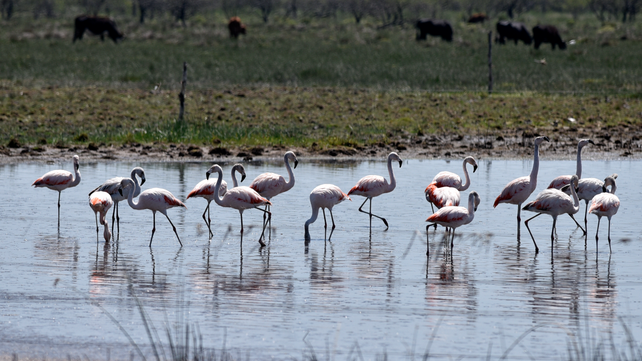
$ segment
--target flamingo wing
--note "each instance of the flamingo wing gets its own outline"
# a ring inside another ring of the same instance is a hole
[[[440,209],[432,215],[428,217],[427,222],[436,223],[443,226],[456,228],[462,225],[470,223],[473,219],[469,217],[468,209],[464,207],[454,206],[448,206]]]
[[[347,194],[348,195],[353,194],[368,197],[375,197],[384,193],[388,186],[388,183],[386,179],[380,176],[376,175],[371,175],[363,177],[357,183]]]
[[[546,189],[539,194],[534,201],[530,202],[523,207],[524,210],[548,214],[559,214],[566,213],[569,209],[573,210],[573,201],[570,196],[557,189]]]
[[[255,178],[250,187],[260,194],[267,198],[270,198],[279,194],[284,187],[286,182],[284,177],[274,173],[264,173]]]
[[[443,187],[451,187],[459,189],[461,187],[462,183],[461,177],[454,173],[446,171],[442,171],[437,174],[433,179],[431,183],[436,183],[438,188]]]
[[[494,207],[501,203],[519,204],[526,200],[532,192],[531,188],[530,179],[527,175],[516,179],[508,183],[504,188],[501,193],[496,199],[494,203]]]
[[[432,203],[439,208],[450,206],[459,206],[460,200],[460,192],[456,188],[450,187],[442,187],[440,188],[432,187],[429,193],[429,198]]]
[[[557,177],[552,180],[548,187],[548,189],[560,189],[566,185],[570,184],[572,175],[563,175]]]
[[[256,191],[249,187],[234,187],[229,190],[223,197],[223,203],[228,207],[239,209],[243,209],[254,208],[263,205],[267,204],[271,205],[272,204],[267,198],[263,197]]]
[[[179,206],[187,208],[185,204],[177,198],[170,192],[164,189],[158,188],[153,188],[145,191],[140,194],[139,199],[139,203],[142,203],[148,209],[161,211],[170,208]]]
[[[73,174],[67,171],[63,170],[55,170],[46,173],[40,178],[33,182],[32,186],[39,187],[46,187],[55,190],[60,190],[66,188],[67,185],[73,181]]]
[[[613,194],[607,193],[601,193],[593,198],[591,205],[589,209],[589,213],[597,214],[599,216],[611,216],[617,213],[620,205],[620,201],[618,197]]]

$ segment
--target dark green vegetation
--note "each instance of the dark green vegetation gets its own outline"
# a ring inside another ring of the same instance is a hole
[[[552,15],[547,20],[558,25],[565,40],[577,40],[566,51],[552,50],[546,43],[539,50],[520,44],[494,45],[494,94],[487,97],[487,30],[494,28],[494,20],[484,26],[455,22],[455,39],[451,44],[432,37],[426,42],[414,41],[415,30],[410,26],[378,28],[371,24],[354,25],[348,18],[314,22],[249,23],[247,36],[236,41],[229,39],[224,20],[194,22],[185,28],[160,20],[141,25],[133,20],[118,22],[127,39],[118,45],[87,35],[82,41],[72,44],[72,21],[15,19],[0,31],[0,145],[7,146],[12,138],[27,145],[43,144],[64,146],[95,143],[181,143],[232,146],[277,145],[306,147],[314,151],[340,146],[353,148],[402,140],[413,145],[416,137],[432,134],[520,136],[525,129],[587,133],[617,131],[626,136],[636,136],[642,117],[642,32],[637,24],[603,24],[587,19],[575,21],[569,16]],[[178,96],[183,60],[188,62],[187,122],[177,124]],[[536,17],[522,19],[529,24],[536,24]],[[575,123],[564,122],[569,116],[579,120]]]

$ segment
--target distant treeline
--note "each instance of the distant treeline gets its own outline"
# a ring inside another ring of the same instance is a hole
[[[211,12],[221,12],[228,17],[254,12],[264,22],[269,22],[275,17],[296,19],[311,18],[330,18],[341,16],[352,17],[357,24],[366,19],[383,27],[413,23],[419,18],[441,18],[446,13],[460,13],[463,21],[475,14],[485,14],[491,17],[514,18],[531,11],[545,12],[552,11],[569,13],[576,17],[582,14],[592,13],[601,21],[614,21],[629,22],[634,21],[642,5],[642,0],[0,0],[1,19],[10,20],[17,14],[29,15],[35,18],[43,17],[54,18],[62,16],[70,16],[72,12],[81,12],[85,14],[134,17],[141,23],[158,16],[170,15],[184,26],[191,16]]]

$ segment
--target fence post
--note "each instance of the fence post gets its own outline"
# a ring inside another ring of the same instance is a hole
[[[493,85],[492,64],[492,29],[488,34],[488,71],[489,75],[488,84],[488,90],[489,94],[492,94]]]
[[[178,117],[179,121],[183,121],[184,117],[184,109],[185,95],[185,91],[187,79],[187,65],[185,61],[183,64],[183,76],[181,86],[181,91],[179,95],[180,108]]]

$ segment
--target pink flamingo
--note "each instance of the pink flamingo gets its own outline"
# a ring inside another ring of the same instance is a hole
[[[119,224],[119,202],[127,199],[128,195],[133,190],[129,187],[122,190],[122,196],[119,190],[121,187],[121,183],[124,177],[116,177],[109,179],[89,193],[90,197],[94,192],[101,191],[107,192],[111,197],[114,202],[114,209],[112,215],[112,233],[115,222]],[[143,168],[139,167],[135,167],[131,172],[130,177],[134,182],[133,196],[138,197],[141,191],[140,186],[144,184],[146,180]],[[140,177],[141,181],[139,185],[136,176]]]
[[[273,173],[263,173],[255,178],[249,187],[256,191],[262,196],[270,200],[274,197],[291,189],[295,183],[295,179],[294,174],[290,165],[290,161],[294,161],[294,168],[298,166],[298,161],[294,152],[290,151],[285,153],[284,158],[285,165],[290,179],[286,182],[283,176]],[[265,210],[269,212],[271,203],[267,203]]]
[[[581,179],[582,171],[582,165],[581,154],[583,147],[589,144],[596,144],[592,140],[588,139],[583,139],[578,142],[577,152],[576,171],[577,178]],[[557,177],[552,180],[548,187],[549,188],[561,189],[564,185],[570,184],[570,182],[572,175],[563,175]]]
[[[431,204],[431,208],[433,204],[439,209],[446,206],[458,206],[460,202],[460,191],[456,188],[447,186],[443,187],[438,187],[437,183],[433,182],[426,188],[425,193],[426,198]]]
[[[187,209],[186,205],[178,199],[171,193],[165,189],[157,188],[151,188],[140,193],[138,197],[138,202],[134,203],[133,198],[134,192],[129,192],[127,200],[131,208],[139,210],[147,209],[153,211],[153,227],[149,245],[151,247],[156,227],[155,226],[155,216],[157,211],[165,215],[172,227],[182,248],[182,243],[174,225],[167,214],[167,209],[180,206]],[[121,181],[122,186],[120,192],[127,187],[134,187],[134,182],[132,179],[126,178]]]
[[[600,221],[602,216],[606,216],[609,222],[608,231],[609,250],[611,251],[611,239],[610,235],[611,221],[611,217],[617,213],[620,205],[620,199],[614,194],[617,188],[614,177],[611,176],[604,179],[603,192],[593,197],[589,212],[598,216],[598,222],[596,234],[596,248],[597,246]],[[611,188],[611,192],[607,192],[607,188],[610,184]]]
[[[537,182],[537,176],[539,168],[539,147],[542,142],[549,141],[549,138],[545,136],[539,136],[534,141],[534,162],[530,175],[518,178],[508,183],[503,189],[500,195],[496,199],[493,206],[495,208],[498,204],[503,203],[515,204],[518,206],[517,211],[517,233],[519,239],[520,231],[520,225],[521,219],[520,215],[521,211],[521,206],[536,188]]]
[[[193,197],[201,197],[207,200],[207,205],[202,216],[202,217],[209,229],[209,237],[213,236],[213,233],[211,229],[210,204],[214,199],[214,195],[216,183],[215,179],[209,179],[209,175],[211,174],[212,168],[210,168],[206,173],[206,179],[199,182],[189,194],[186,199]],[[234,188],[238,186],[238,182],[236,178],[236,172],[238,172],[242,175],[241,182],[246,178],[246,175],[243,167],[241,164],[237,164],[232,167],[231,174]],[[227,191],[227,182],[223,180],[219,190],[219,196],[223,196]],[[205,216],[206,212],[208,215],[206,220]]]
[[[439,193],[439,188],[446,187],[451,187],[461,192],[467,190],[470,185],[470,177],[466,165],[469,164],[473,165],[473,173],[477,170],[478,166],[473,156],[468,156],[463,161],[463,169],[465,178],[465,182],[463,184],[461,177],[454,173],[447,171],[439,172],[433,179],[430,185],[425,190],[426,198],[430,203],[434,213],[433,203],[434,204],[444,197],[443,195],[436,195],[432,193]],[[459,205],[459,200],[457,203],[452,205]],[[450,191],[451,198],[453,193]],[[438,206],[436,207],[440,208],[442,207]]]
[[[309,196],[312,209],[312,217],[305,222],[305,236],[306,240],[310,240],[309,225],[315,222],[318,216],[319,208],[322,208],[324,219],[324,227],[327,228],[327,222],[325,212],[326,207],[329,210],[332,221],[332,229],[335,230],[335,224],[332,212],[332,207],[347,199],[351,201],[351,198],[347,194],[343,193],[338,186],[330,184],[322,184],[313,189]]]
[[[448,228],[452,228],[452,232],[450,246],[453,247],[455,230],[459,227],[470,223],[474,218],[474,214],[480,202],[480,198],[477,192],[474,191],[469,194],[468,207],[452,206],[446,206],[429,216],[426,221],[434,224],[438,224]],[[426,231],[431,225],[433,224],[426,225]],[[426,255],[429,255],[429,243],[428,248]]]
[[[79,156],[74,154],[73,158],[74,174],[65,170],[55,170],[48,172],[33,182],[32,186],[37,187],[45,187],[59,192],[58,203],[58,224],[60,224],[60,202],[61,192],[66,189],[77,186],[81,180],[81,175],[79,171]]]
[[[578,184],[578,176],[573,175],[569,184],[572,197],[568,195],[561,190],[550,188],[543,191],[537,196],[535,200],[526,204],[522,209],[525,210],[539,213],[524,222],[532,238],[537,254],[539,250],[531,231],[528,226],[528,222],[542,214],[548,214],[552,216],[553,222],[551,233],[551,243],[553,243],[557,217],[561,214],[568,214],[583,231],[582,227],[578,224],[573,215],[579,211],[579,199],[575,190]]]
[[[109,193],[102,191],[91,192],[89,199],[89,204],[95,214],[96,221],[96,225],[97,237],[98,238],[99,227],[98,224],[98,213],[100,213],[100,224],[104,226],[104,237],[106,242],[110,242],[111,234],[108,223],[106,219],[106,215],[109,209],[114,205],[114,201]]]
[[[584,222],[585,226],[584,229],[587,230],[587,216],[589,207],[588,203],[597,195],[603,193],[604,181],[596,178],[583,178],[579,180],[578,190],[577,188],[578,199],[585,201],[585,215]],[[610,177],[617,180],[618,174],[614,173]],[[570,190],[566,190],[565,193],[570,194]]]
[[[266,245],[262,240],[265,230],[265,228],[271,217],[271,213],[258,207],[265,205],[271,205],[271,202],[267,198],[262,196],[252,188],[243,186],[236,187],[229,189],[225,194],[221,196],[219,191],[223,180],[222,177],[222,168],[218,165],[213,165],[208,172],[206,176],[214,172],[218,173],[218,179],[215,187],[214,200],[219,206],[233,208],[238,210],[241,218],[241,233],[243,233],[243,210],[254,208],[265,213],[269,219],[263,224],[263,230],[258,242],[262,247]]]
[[[356,184],[347,194],[350,195],[352,194],[366,197],[359,209],[360,212],[370,214],[370,222],[373,216],[374,217],[381,219],[386,226],[386,231],[388,228],[388,223],[385,218],[372,214],[372,198],[385,193],[388,193],[394,190],[396,186],[396,182],[392,167],[392,161],[398,161],[401,168],[403,162],[396,152],[391,152],[387,159],[387,165],[390,178],[390,184],[386,179],[381,176],[375,175],[369,175],[362,178]],[[366,201],[370,201],[370,208],[368,212],[363,211],[362,208],[365,205]]]

